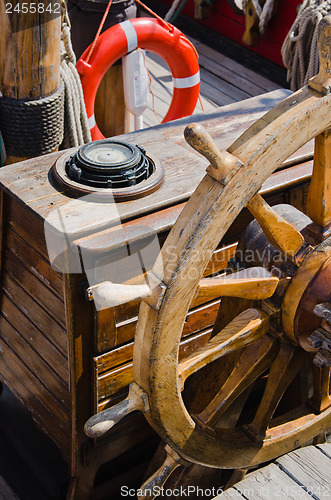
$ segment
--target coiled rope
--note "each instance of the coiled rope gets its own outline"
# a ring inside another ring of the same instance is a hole
[[[62,16],[61,56],[61,63],[60,74],[65,86],[65,101],[64,124],[64,138],[62,144],[62,148],[76,147],[82,145],[91,141],[91,136],[84,101],[83,93],[79,75],[76,69],[76,58],[72,48],[70,33],[70,24],[65,1],[61,0]]]
[[[319,69],[318,38],[318,25],[322,18],[331,13],[331,0],[305,0],[300,7],[297,16],[284,41],[281,51],[284,64],[287,69],[287,79],[290,83],[290,88],[294,91],[306,85],[311,77],[317,74]]]

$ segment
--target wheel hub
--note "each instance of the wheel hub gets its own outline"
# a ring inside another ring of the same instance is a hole
[[[321,325],[321,318],[314,313],[315,305],[330,301],[331,297],[330,287],[331,275],[331,238],[313,248],[307,247],[301,261],[296,263],[271,245],[255,219],[247,228],[238,246],[238,251],[236,255],[236,260],[239,265],[250,266],[261,265],[270,270],[280,278],[280,283],[271,301],[277,306],[281,305],[281,313],[276,330],[283,330],[291,341],[300,346],[305,350],[316,352],[316,348],[312,346],[309,337]],[[304,230],[311,222],[309,218],[290,205],[274,206],[274,210],[296,227],[300,231]]]
[[[304,349],[308,351],[315,351],[308,339],[315,329],[319,327],[321,322],[320,318],[314,314],[314,309],[317,304],[330,301],[331,297],[330,289],[331,273],[331,246],[326,246],[322,244],[315,248],[315,250],[308,255],[293,277],[291,283],[286,292],[282,305],[282,318],[284,330],[291,340],[297,343]]]

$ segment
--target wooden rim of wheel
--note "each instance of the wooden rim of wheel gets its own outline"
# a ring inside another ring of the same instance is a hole
[[[283,454],[305,442],[312,436],[331,425],[331,408],[319,415],[311,413],[302,416],[294,425],[290,421],[269,434],[261,444],[242,436],[245,449],[245,454],[228,440],[221,439],[205,431],[192,419],[183,403],[177,369],[178,365],[178,353],[182,329],[191,301],[210,256],[236,217],[256,194],[265,180],[290,155],[307,142],[331,126],[330,104],[331,96],[319,94],[306,87],[295,93],[261,119],[227,150],[240,161],[240,165],[218,181],[213,175],[206,175],[190,199],[176,223],[162,249],[153,271],[166,287],[161,306],[158,311],[143,303],[140,312],[134,347],[134,381],[149,395],[149,411],[144,414],[150,423],[171,447],[183,457],[194,462],[216,467],[246,467],[261,463],[279,455],[280,444]],[[239,431],[227,431],[228,437]],[[199,259],[191,258],[199,254]]]
[[[87,294],[91,300],[102,296],[104,307],[110,307],[133,298],[143,299],[139,314],[134,346],[133,367],[133,381],[126,399],[90,418],[84,427],[87,435],[93,438],[102,436],[125,415],[134,410],[143,411],[150,424],[166,442],[173,460],[182,459],[217,468],[248,468],[269,460],[304,444],[331,426],[330,368],[331,364],[331,290],[323,295],[323,303],[313,301],[311,311],[321,319],[321,328],[310,332],[305,340],[317,350],[311,369],[313,393],[302,398],[296,408],[285,414],[275,412],[282,397],[306,361],[311,363],[313,356],[302,348],[302,339],[297,339],[292,327],[303,300],[293,301],[293,287],[304,298],[311,293],[324,273],[324,264],[330,254],[331,206],[330,188],[331,184],[331,70],[329,57],[331,41],[331,15],[321,21],[319,30],[320,72],[306,87],[293,94],[255,123],[225,151],[220,152],[209,134],[199,125],[189,125],[184,132],[187,142],[210,161],[207,173],[186,205],[165,242],[145,285],[115,285],[109,282],[90,287]],[[281,272],[288,287],[265,268],[249,267],[231,276],[201,279],[211,256],[234,220],[246,206],[263,230],[266,241],[281,252],[283,262],[289,260]],[[315,141],[314,167],[307,200],[307,226],[303,232],[265,202],[258,192],[264,182],[288,157],[314,137]],[[264,303],[261,309],[252,307],[241,312],[194,353],[179,361],[179,349],[183,327],[191,302],[197,294],[203,297],[235,297],[243,299],[264,300],[276,295],[278,304]],[[186,379],[206,365],[238,350],[238,361],[211,401],[193,418],[186,409],[181,393]],[[218,428],[219,417],[269,369],[262,397],[253,420],[241,427]],[[270,336],[270,318],[275,310],[283,320]],[[286,307],[281,311],[281,304],[290,303],[292,310],[286,319]],[[168,463],[159,475],[163,477]],[[306,263],[311,271],[305,273]]]

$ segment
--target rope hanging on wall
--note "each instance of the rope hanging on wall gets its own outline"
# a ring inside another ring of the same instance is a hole
[[[79,75],[76,69],[76,58],[72,48],[70,33],[70,23],[67,12],[66,2],[63,0],[61,1],[62,13],[62,26],[61,49],[61,77],[63,81],[65,89],[64,131],[64,137],[62,145],[63,149],[80,146],[91,141],[91,136],[84,101],[83,93]]]
[[[297,16],[284,41],[282,48],[282,56],[284,64],[287,69],[287,78],[290,83],[290,88],[294,91],[308,84],[309,79],[318,73],[319,63],[317,32],[318,25],[322,18],[331,13],[331,0],[305,0],[300,7]]]
[[[259,19],[259,33],[263,34],[274,12],[274,0],[266,0],[263,6],[261,7],[259,0],[251,0],[255,10],[256,14]],[[247,9],[248,0],[242,0],[242,9],[245,14]]]

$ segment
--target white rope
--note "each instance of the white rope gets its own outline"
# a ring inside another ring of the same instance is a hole
[[[284,41],[281,52],[284,64],[287,69],[287,78],[290,83],[290,88],[294,91],[308,84],[309,79],[318,73],[319,65],[318,42],[318,25],[321,19],[331,13],[331,0],[305,0],[300,7],[297,16]]]
[[[274,0],[266,0],[261,13],[259,23],[259,30],[262,35],[265,31],[266,27],[270,20],[272,16],[274,7]]]
[[[66,2],[62,0],[61,4],[62,8],[62,26],[61,49],[61,64],[60,73],[64,83],[65,89],[65,106],[64,129],[64,139],[62,145],[63,148],[75,147],[82,145],[91,141],[91,136],[84,101],[82,88],[79,76],[76,67],[76,58],[72,48],[70,33],[70,23],[67,12],[66,6]]]
[[[252,0],[252,3],[255,10],[256,14],[259,19],[259,30],[262,35],[265,31],[266,27],[270,20],[272,16],[274,7],[274,0],[266,0],[262,8],[259,1],[260,0]],[[248,0],[242,0],[242,8],[245,14],[247,9]]]
[[[174,0],[171,7],[163,19],[167,22],[169,22],[176,10],[181,0]]]

